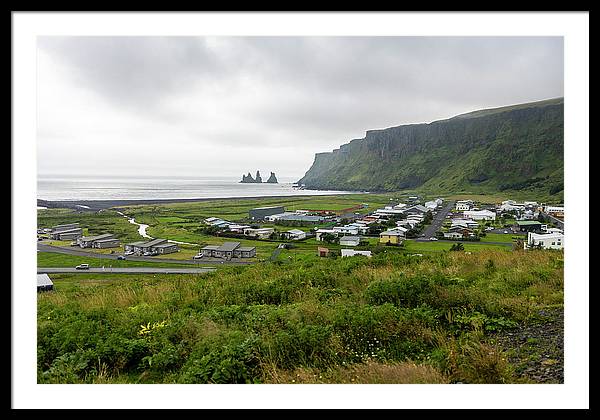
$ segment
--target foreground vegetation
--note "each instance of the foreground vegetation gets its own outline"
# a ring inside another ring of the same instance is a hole
[[[537,324],[540,310],[563,308],[563,251],[520,251],[482,250],[476,253],[444,252],[419,257],[385,251],[369,257],[323,258],[292,253],[275,262],[242,267],[226,267],[215,273],[196,275],[52,275],[56,290],[38,294],[38,383],[476,383],[503,383],[528,382],[527,378],[516,375],[503,350],[493,344],[492,336],[519,326]]]

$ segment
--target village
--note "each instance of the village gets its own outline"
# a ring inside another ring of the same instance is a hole
[[[496,204],[482,204],[472,200],[447,200],[437,198],[427,201],[415,195],[372,210],[364,203],[342,210],[287,209],[283,206],[254,207],[248,210],[246,217],[229,220],[215,215],[204,219],[200,228],[202,234],[223,240],[198,247],[196,253],[185,258],[205,263],[258,260],[256,243],[274,243],[272,255],[276,255],[283,249],[294,249],[298,243],[315,244],[312,253],[322,257],[335,256],[348,257],[360,255],[370,257],[375,249],[384,246],[388,249],[402,250],[407,241],[420,243],[433,242],[451,242],[456,249],[463,249],[463,243],[490,245],[495,244],[513,245],[525,250],[536,249],[564,249],[564,206],[525,201],[506,200]],[[69,246],[89,250],[91,256],[95,252],[108,252],[118,255],[117,259],[126,260],[129,256],[165,258],[180,251],[180,243],[166,238],[147,238],[141,241],[123,243],[115,234],[108,232],[87,236],[79,223],[68,223],[38,230],[38,240],[70,241]]]

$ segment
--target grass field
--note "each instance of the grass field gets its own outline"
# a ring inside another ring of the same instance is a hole
[[[517,375],[503,350],[491,343],[495,333],[510,331],[518,326],[544,322],[540,310],[563,307],[563,251],[508,252],[486,249],[476,253],[455,252],[437,253],[417,258],[393,252],[374,253],[373,257],[324,258],[290,253],[284,261],[240,267],[226,267],[214,273],[191,275],[51,275],[56,290],[37,294],[37,383],[475,383],[529,383],[535,381]]]
[[[92,267],[112,266],[113,267],[192,267],[191,265],[187,264],[152,262],[135,261],[125,260],[117,260],[96,258],[55,253],[43,252],[37,252],[37,263],[38,267],[74,267],[77,265],[84,263],[88,263]]]
[[[417,242],[413,240],[404,240],[404,250],[408,252],[428,253],[435,252],[449,251],[451,247],[455,242],[434,241],[422,242]],[[472,242],[463,241],[459,242],[464,246],[464,251],[473,252],[477,252],[485,250],[512,251],[512,247],[494,244],[487,244],[479,242]]]

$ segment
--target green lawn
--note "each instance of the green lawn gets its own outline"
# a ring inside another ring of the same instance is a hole
[[[480,238],[482,242],[502,242],[511,243],[517,241],[512,238],[526,239],[526,236],[522,235],[517,235],[510,232],[507,234],[490,233],[486,233],[486,236]]]
[[[137,261],[104,259],[55,253],[43,252],[37,252],[37,267],[74,267],[79,264],[84,263],[88,263],[92,267],[112,266],[113,267],[194,267],[188,264],[166,263],[156,263]]]
[[[409,239],[404,241],[404,250],[408,252],[427,252],[425,253],[436,252],[449,251],[451,247],[455,242],[434,241],[424,242],[418,242]],[[465,251],[474,252],[485,250],[512,250],[512,248],[507,246],[492,244],[487,244],[479,242],[466,242],[462,242]]]

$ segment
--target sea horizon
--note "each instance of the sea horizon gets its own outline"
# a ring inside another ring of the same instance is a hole
[[[241,177],[227,176],[195,176],[175,175],[159,176],[141,175],[137,176],[115,175],[91,175],[57,174],[47,175],[39,174],[37,181],[37,199],[47,201],[87,201],[110,200],[152,200],[229,198],[282,196],[351,194],[358,192],[333,190],[311,190],[294,188],[293,184],[300,178],[287,176],[278,177],[278,183],[239,183]]]

